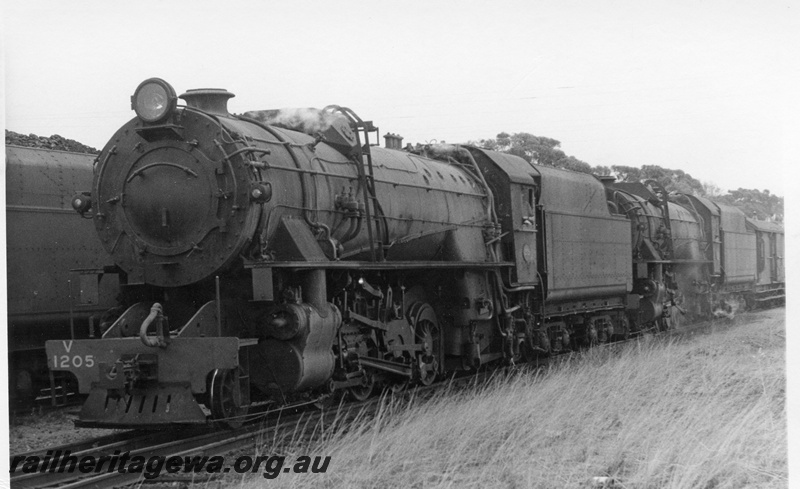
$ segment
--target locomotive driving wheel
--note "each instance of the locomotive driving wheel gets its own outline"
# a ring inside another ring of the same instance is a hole
[[[413,318],[413,322],[415,330],[415,342],[423,348],[417,354],[417,362],[419,370],[419,382],[423,385],[427,386],[432,384],[435,380],[439,372],[440,361],[439,361],[441,346],[439,326],[433,308],[429,305],[425,303],[415,303],[410,309],[409,317]]]
[[[231,369],[216,369],[210,375],[208,392],[209,402],[212,415],[212,419],[220,421],[231,428],[238,428],[243,424],[244,418],[249,408],[241,402],[242,397],[240,392],[238,371]]]

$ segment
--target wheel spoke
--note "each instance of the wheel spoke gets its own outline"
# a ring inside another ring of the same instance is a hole
[[[417,342],[423,346],[423,352],[419,355],[420,383],[427,386],[433,383],[438,373],[438,363],[437,356],[438,352],[439,334],[437,325],[432,321],[428,319],[422,319],[417,322],[416,329]]]

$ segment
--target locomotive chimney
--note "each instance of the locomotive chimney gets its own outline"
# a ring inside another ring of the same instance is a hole
[[[224,89],[191,89],[178,97],[185,100],[188,106],[201,110],[208,113],[224,116],[228,116],[227,103],[228,99],[234,97],[234,94]]]
[[[385,147],[388,149],[394,149],[399,150],[402,148],[402,144],[403,138],[397,134],[388,133],[384,136],[385,140]]]

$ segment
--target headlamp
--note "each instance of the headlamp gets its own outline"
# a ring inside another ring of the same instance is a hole
[[[158,78],[150,78],[139,85],[131,98],[132,108],[140,119],[147,123],[153,123],[162,121],[168,117],[176,106],[177,102],[176,92],[170,84],[163,80]]]

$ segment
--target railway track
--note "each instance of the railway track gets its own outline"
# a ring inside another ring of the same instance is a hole
[[[385,401],[385,396],[390,396],[397,402],[425,399],[441,389],[471,388],[508,369],[499,368],[472,375],[446,379],[427,386],[419,386],[395,392],[387,389],[383,396],[376,396],[362,402],[333,402],[320,409],[302,409],[314,405],[319,408],[319,403],[313,401],[255,414],[241,427],[233,430],[223,429],[209,432],[208,426],[162,432],[129,431],[51,448],[16,454],[9,458],[35,456],[42,459],[49,454],[51,458],[59,451],[78,458],[110,456],[128,453],[130,457],[143,456],[147,459],[154,457],[211,457],[254,447],[258,440],[280,438],[284,429],[287,435],[294,434],[298,427],[334,426],[371,416]],[[47,470],[28,474],[21,473],[19,464],[11,479],[12,488],[56,487],[60,489],[117,487],[132,484],[148,484],[178,482],[208,482],[229,472],[230,466],[220,473],[162,473],[153,478],[145,478],[142,471],[132,473],[103,470],[99,473],[83,474],[78,471],[71,473]]]
[[[50,466],[44,472],[22,473],[20,468],[23,464],[18,462],[18,466],[11,478],[11,486],[15,488],[51,487],[68,488],[101,488],[138,483],[147,483],[184,480],[192,474],[181,473],[173,475],[167,474],[151,479],[144,478],[142,471],[129,473],[125,471],[109,470],[110,458],[127,453],[130,458],[141,456],[148,460],[154,457],[186,457],[223,455],[231,451],[255,445],[257,440],[279,436],[282,429],[293,429],[300,424],[314,427],[319,423],[330,424],[341,422],[357,413],[368,412],[380,403],[380,397],[356,404],[342,404],[334,409],[314,410],[297,410],[303,405],[297,405],[257,415],[243,426],[234,430],[218,429],[210,432],[206,426],[189,429],[145,433],[133,431],[112,435],[48,449],[16,454],[11,457],[12,465],[15,458],[35,456],[42,460],[49,455],[50,460],[59,453],[70,452],[70,456],[80,460],[87,457],[107,457],[108,465],[102,467],[98,473],[81,473],[78,469],[69,473]],[[200,480],[206,480],[215,474],[199,474]],[[190,477],[194,482],[198,477]]]
[[[117,456],[128,453],[129,457],[142,456],[146,459],[153,457],[186,457],[223,455],[232,451],[254,446],[258,440],[279,438],[283,429],[293,433],[299,426],[315,427],[346,423],[357,416],[369,416],[385,400],[381,395],[361,402],[338,402],[320,409],[305,409],[317,402],[305,402],[249,416],[248,421],[241,427],[233,430],[221,429],[211,431],[205,426],[188,429],[153,432],[129,431],[51,448],[15,454],[10,457],[12,466],[15,458],[38,457],[41,461],[48,455],[51,461],[59,453],[68,453],[79,460],[88,457],[95,458]],[[98,473],[82,473],[78,470],[60,472],[58,467],[48,467],[44,472],[22,473],[24,463],[18,462],[16,471],[12,473],[11,484],[12,488],[25,488],[58,487],[62,489],[122,486],[135,483],[180,482],[198,482],[207,481],[225,474],[209,474],[204,472],[197,474],[178,473],[174,474],[162,474],[155,478],[145,479],[142,471],[130,473],[117,470],[107,470],[108,464]],[[429,395],[444,386],[451,387],[479,383],[484,378],[497,373],[493,371],[473,376],[444,380],[428,386],[420,386],[397,393],[388,393],[398,399],[418,399]]]
[[[133,431],[128,431],[49,448],[45,450],[38,450],[13,455],[10,460],[13,468],[14,460],[24,456],[28,461],[32,457],[36,457],[40,460],[51,460],[58,455],[74,457],[79,460],[89,457],[97,458],[112,454],[116,451],[123,453],[127,451],[147,450],[151,446],[160,444],[172,439],[191,436],[187,430],[175,431],[144,433]],[[23,473],[18,466],[16,472],[12,473],[11,478],[12,487],[42,487],[53,486],[71,481],[80,475],[79,470],[69,474],[65,471],[59,472],[56,468],[52,471],[29,473]]]
[[[12,465],[15,458],[39,457],[42,461],[48,454],[51,459],[59,452],[79,458],[88,457],[100,458],[128,453],[130,457],[187,457],[220,455],[254,446],[258,440],[280,438],[282,430],[296,430],[298,426],[331,426],[337,423],[346,423],[356,416],[370,416],[384,400],[381,395],[364,401],[335,404],[324,409],[304,409],[315,402],[306,402],[249,415],[246,423],[236,430],[218,429],[212,432],[205,426],[176,430],[153,432],[128,431],[47,449],[16,454],[11,457]],[[223,475],[230,467],[220,473],[163,473],[156,477],[147,479],[142,472],[126,472],[102,470],[98,473],[60,472],[56,468],[27,474],[21,472],[20,465],[12,475],[11,484],[13,488],[43,487],[79,488],[120,486],[135,483],[180,482],[207,482]],[[479,385],[489,378],[512,371],[515,367],[505,367],[482,372],[475,375],[446,379],[428,386],[419,386],[405,391],[405,398],[423,399],[442,388],[458,388]],[[523,365],[527,368],[534,369],[553,364],[560,364],[582,354],[584,349],[570,353],[546,358]],[[679,329],[656,334],[661,337],[681,337],[715,323],[712,321],[703,321],[684,325]],[[604,347],[615,348],[640,338],[636,337],[627,340],[603,344]]]

